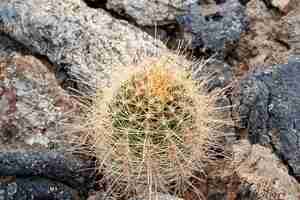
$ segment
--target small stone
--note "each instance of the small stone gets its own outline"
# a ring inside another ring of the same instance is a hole
[[[10,196],[14,195],[17,191],[17,184],[15,183],[11,183],[7,185],[7,192],[9,196]]]
[[[271,3],[273,6],[279,8],[279,10],[285,13],[288,12],[288,8],[290,3],[290,0],[272,0]]]

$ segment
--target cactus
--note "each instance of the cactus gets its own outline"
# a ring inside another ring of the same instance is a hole
[[[201,85],[192,80],[187,68],[191,67],[191,63],[187,61],[181,56],[169,53],[159,56],[145,59],[145,62],[131,68],[127,67],[120,75],[121,79],[113,80],[111,86],[99,90],[83,119],[84,126],[81,137],[81,143],[88,143],[98,161],[99,170],[110,183],[110,192],[115,194],[126,195],[142,194],[152,196],[158,192],[171,193],[183,197],[186,192],[191,189],[198,195],[199,199],[203,199],[203,194],[197,190],[195,185],[199,185],[205,175],[204,166],[218,153],[214,150],[222,147],[217,138],[221,136],[218,131],[224,124],[222,116],[216,107],[217,96],[205,94],[201,89]]]

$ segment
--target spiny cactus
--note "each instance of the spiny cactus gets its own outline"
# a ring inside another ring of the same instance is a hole
[[[172,193],[181,197],[190,189],[194,191],[200,199],[205,198],[196,187],[205,175],[204,167],[217,153],[216,149],[223,148],[218,139],[223,134],[217,133],[224,124],[220,111],[216,107],[217,96],[204,94],[197,83],[191,79],[190,75],[186,69],[192,65],[181,56],[170,54],[165,55],[149,58],[139,65],[132,68],[128,67],[125,72],[120,72],[121,79],[113,80],[110,87],[100,89],[94,99],[91,106],[82,120],[84,124],[81,142],[90,144],[93,152],[98,161],[99,170],[110,183],[110,192],[114,194],[118,192],[122,195],[145,194],[151,197],[158,192]]]

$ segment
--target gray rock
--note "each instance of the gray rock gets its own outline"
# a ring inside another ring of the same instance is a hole
[[[48,200],[79,200],[80,198],[77,192],[68,186],[61,183],[50,180],[39,178],[18,178],[14,180],[7,183],[0,183],[0,200],[35,200],[39,199]]]
[[[60,152],[46,151],[21,151],[4,151],[0,153],[0,176],[5,177],[5,176],[22,177],[41,177],[59,182],[64,183],[69,186],[80,191],[87,191],[94,184],[95,176],[95,171],[93,168],[92,170],[93,164],[91,161],[85,161],[81,160],[69,155],[64,154]]]
[[[239,41],[241,33],[245,30],[247,26],[247,22],[245,14],[245,7],[240,4],[238,0],[227,0],[219,4],[200,4],[202,5],[194,4],[189,6],[188,14],[177,18],[178,21],[181,27],[184,39],[190,44],[190,48],[195,49],[199,48],[202,49],[220,53],[224,55],[234,47],[235,43]]]
[[[176,20],[174,19],[178,16],[184,14],[186,7],[193,2],[195,2],[198,0],[125,0],[127,1],[121,0],[108,0],[106,5],[108,9],[115,11],[120,14],[128,16],[134,20],[138,24],[142,26],[150,26],[161,25],[174,24]]]
[[[70,86],[84,93],[93,92],[96,82],[107,84],[110,72],[114,66],[125,65],[137,60],[141,57],[141,52],[151,54],[155,53],[158,48],[164,46],[160,43],[155,43],[152,37],[124,21],[117,20],[101,9],[93,9],[88,7],[80,0],[70,1],[72,0],[55,0],[51,1],[45,0],[30,0],[26,1],[18,0],[4,0],[0,2],[0,32],[5,33],[15,40],[19,42],[36,54],[46,56],[55,67],[56,76],[61,82],[65,88]]]
[[[70,117],[64,114],[76,108],[75,102],[60,86],[51,70],[52,66],[47,60],[39,59],[31,55],[29,50],[19,43],[13,41],[5,36],[0,36],[0,149],[17,148],[25,148],[26,144],[30,148],[37,146],[44,148],[48,148],[61,137],[64,129],[63,121]]]
[[[250,74],[240,82],[240,83],[233,101],[235,105],[235,110],[240,117],[240,122],[239,126],[242,128],[247,129],[249,141],[254,144],[258,143],[267,146],[271,147],[290,169],[290,173],[299,180],[300,176],[300,145],[299,141],[300,133],[300,125],[299,127],[300,118],[300,61],[299,57],[294,57],[290,59],[288,64],[276,65],[264,70],[259,70]]]

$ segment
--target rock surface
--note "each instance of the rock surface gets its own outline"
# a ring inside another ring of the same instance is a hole
[[[122,15],[128,16],[134,20],[138,24],[142,26],[154,26],[158,25],[158,26],[162,25],[175,24],[175,20],[178,15],[183,15],[186,10],[187,6],[193,2],[195,2],[198,0],[125,0],[127,1],[121,0],[108,0],[106,4],[107,8],[112,10]]]
[[[286,23],[283,19],[281,15],[268,8],[264,1],[258,0],[250,0],[247,4],[245,13],[249,21],[248,30],[242,34],[241,38],[234,52],[238,64],[237,68],[244,66],[249,69],[268,66],[281,63],[286,63],[290,52],[290,47],[288,43],[289,33],[287,32]],[[297,8],[297,6],[293,4],[293,8]],[[291,25],[295,27],[295,24]]]
[[[10,151],[4,152],[4,151],[0,153],[0,176],[32,177],[43,177],[48,179],[53,180],[59,181],[79,190],[85,191],[93,184],[94,176],[94,170],[90,168],[93,166],[91,162],[85,162],[79,159],[77,159],[71,156],[65,155],[63,153],[48,151]]]
[[[80,197],[87,195],[89,189],[94,187],[96,177],[93,168],[93,162],[81,160],[70,155],[67,155],[61,152],[45,151],[32,151],[28,150],[24,151],[19,150],[17,151],[2,151],[0,154],[0,200],[22,200],[49,199],[60,200],[67,199],[71,200],[80,199]]]
[[[19,42],[36,54],[46,56],[55,68],[56,75],[65,88],[72,87],[84,93],[93,92],[96,82],[107,84],[110,71],[115,65],[125,65],[141,58],[141,52],[151,54],[155,53],[159,47],[164,47],[160,42],[155,43],[151,36],[141,31],[127,22],[114,19],[110,14],[100,9],[96,10],[88,7],[80,0],[71,1],[67,0],[62,1],[56,0],[52,1],[44,0],[41,1],[35,0],[24,1],[20,0],[4,0],[0,2],[0,31],[8,35],[15,40]]]
[[[294,200],[298,200],[300,196],[300,187],[297,181],[292,177],[288,174],[288,170],[286,166],[282,163],[280,159],[272,153],[272,150],[266,148],[259,145],[255,145],[251,146],[248,141],[244,140],[234,145],[233,144],[234,159],[232,163],[235,169],[233,175],[238,177],[240,183],[238,187],[238,191],[235,191],[234,196],[229,196],[229,199],[235,196],[235,199],[240,200],[255,200],[259,199],[270,200],[283,199]],[[234,178],[231,179],[235,182]]]
[[[299,180],[300,176],[300,145],[299,141],[300,133],[299,121],[300,117],[300,84],[300,62],[299,57],[294,57],[290,59],[288,64],[276,65],[269,68],[263,71],[259,70],[250,74],[242,80],[238,89],[234,102],[236,105],[235,110],[240,117],[240,127],[247,129],[249,141],[254,144],[260,144],[271,147],[276,153],[288,166],[291,174]]]
[[[52,140],[57,139],[63,132],[63,119],[65,119],[65,113],[74,109],[75,104],[71,97],[61,88],[51,70],[52,65],[45,60],[37,58],[31,55],[29,51],[20,44],[13,41],[5,36],[0,36],[0,65],[1,69],[0,88],[0,149],[11,147],[12,148],[24,147],[27,143],[28,146],[37,145],[43,148],[49,148],[53,142]]]
[[[300,55],[300,2],[298,1],[293,1],[291,5],[293,5],[292,8],[296,8],[292,10],[283,18],[284,22],[284,23],[288,26],[284,27],[287,31],[288,37],[288,44],[290,45],[292,54],[296,55]]]
[[[183,32],[184,38],[186,40],[190,43],[190,48],[194,49],[198,48],[211,51],[219,53],[223,56],[227,55],[236,45],[235,45],[239,40],[242,33],[246,30],[247,24],[247,20],[245,14],[245,7],[237,0],[225,0],[227,1],[222,1],[218,4],[214,3],[207,4],[203,3],[199,5],[195,3],[195,4],[190,5],[186,15],[177,18]]]
[[[232,146],[232,158],[217,171],[212,171],[213,174],[209,189],[208,200],[298,200],[300,193],[300,187],[296,179],[289,175],[289,170],[271,150],[258,144],[251,145],[248,140],[244,140],[236,141]]]
[[[41,199],[48,200],[46,199],[57,200],[79,200],[80,198],[77,192],[71,188],[61,183],[45,179],[39,178],[21,178],[15,179],[10,180],[5,183],[0,183],[0,200],[34,200]]]

